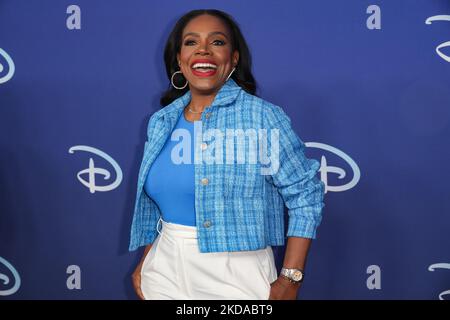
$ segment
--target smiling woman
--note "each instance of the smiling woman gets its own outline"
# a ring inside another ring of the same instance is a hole
[[[251,56],[245,40],[238,26],[228,14],[217,10],[194,10],[180,18],[168,38],[164,53],[165,64],[169,80],[176,73],[174,80],[176,86],[181,87],[186,86],[181,91],[172,86],[163,95],[161,99],[161,105],[166,106],[193,88],[195,90],[204,88],[217,90],[223,83],[225,79],[232,75],[237,84],[247,92],[254,95],[256,91],[256,84],[251,71]],[[210,69],[201,71],[198,65],[194,67],[194,63],[208,63],[210,68],[214,68],[215,72]]]
[[[324,184],[315,176],[320,166],[318,162],[306,158],[303,152],[304,144],[292,129],[290,119],[281,108],[256,96],[256,84],[251,72],[251,60],[247,45],[238,26],[230,16],[218,10],[194,10],[180,18],[168,38],[164,55],[167,75],[171,85],[161,98],[162,109],[151,116],[148,126],[148,137],[140,169],[131,235],[130,250],[146,245],[141,261],[133,274],[133,283],[139,298],[147,299],[295,299],[301,282],[311,239],[315,237],[323,206]],[[276,164],[276,170],[260,170],[267,163],[258,152],[260,163],[255,163],[256,147],[242,138],[237,132],[257,138],[256,132],[278,132],[271,140],[258,138],[259,151],[270,150],[270,164]],[[285,245],[284,204],[289,208],[288,242],[282,271],[278,277],[272,246]],[[188,150],[194,150],[194,154],[208,159],[222,159],[225,153],[225,161],[193,161],[191,155],[181,154],[178,144],[180,130],[187,133]],[[198,127],[200,134],[194,134],[194,127]]]
[[[215,89],[219,84],[224,82],[225,77],[229,76],[231,72],[231,68],[235,68],[239,58],[239,52],[230,45],[230,35],[221,20],[209,15],[203,15],[187,24],[183,33],[183,44],[180,52],[177,57],[181,71],[194,90]],[[208,25],[217,30],[225,30],[223,31],[214,31],[202,33],[190,31],[193,30],[199,30],[200,25]],[[205,54],[209,47],[213,54]]]

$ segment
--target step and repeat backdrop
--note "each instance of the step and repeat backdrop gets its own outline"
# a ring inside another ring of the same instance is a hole
[[[163,62],[163,48],[169,32],[178,18],[189,10],[203,8],[220,9],[232,15],[239,24],[250,47],[259,96],[283,108],[291,118],[293,127],[306,145],[306,155],[321,162],[320,177],[326,186],[323,219],[308,258],[305,281],[299,292],[299,299],[450,299],[450,195],[448,186],[450,155],[450,1],[446,0],[250,1],[124,1],[114,0],[50,1],[0,0],[0,299],[136,299],[131,283],[131,275],[143,251],[128,252],[129,236],[139,170],[149,117],[160,108],[159,96],[169,85]],[[281,265],[285,247],[274,247],[278,269]]]

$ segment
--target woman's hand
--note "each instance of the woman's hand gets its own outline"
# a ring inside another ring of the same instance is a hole
[[[281,276],[271,284],[271,287],[269,299],[270,300],[296,300],[297,298],[298,288],[299,290],[300,286],[301,285],[293,283],[286,279]]]
[[[146,256],[150,250],[153,244],[149,244],[145,249],[142,257],[134,272],[132,274],[132,283],[135,291],[137,295],[141,300],[145,300],[145,298],[142,292],[141,287],[141,272],[143,264],[144,261]]]
[[[141,300],[145,300],[141,288],[141,271],[143,263],[142,264],[142,260],[137,266],[135,270],[132,275],[132,281],[134,289],[137,295]]]

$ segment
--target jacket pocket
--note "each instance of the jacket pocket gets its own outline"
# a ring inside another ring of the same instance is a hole
[[[229,165],[225,165],[224,176],[224,193],[225,197],[238,197],[251,198],[257,196],[262,196],[263,191],[264,177],[261,173],[259,164],[231,164]]]

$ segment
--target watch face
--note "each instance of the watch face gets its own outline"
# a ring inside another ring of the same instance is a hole
[[[295,281],[299,281],[301,280],[303,275],[301,271],[297,270],[298,271],[295,271],[292,275],[293,280]]]

